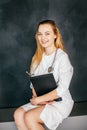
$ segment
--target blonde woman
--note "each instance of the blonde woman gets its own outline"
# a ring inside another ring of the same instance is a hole
[[[55,130],[64,119],[68,117],[73,107],[73,103],[74,103],[70,93],[69,88],[71,80],[73,73],[73,68],[71,64],[68,56],[66,52],[65,51],[61,35],[58,28],[53,20],[44,20],[39,23],[36,32],[36,40],[37,46],[36,51],[32,59],[31,65],[30,68],[30,73],[36,76],[37,75],[46,74],[51,72],[52,73],[53,73],[55,80],[57,83],[57,88],[54,90],[46,94],[39,96],[37,96],[33,86],[31,83],[30,87],[32,90],[32,98],[31,98],[29,103],[24,105],[20,107],[15,111],[14,116],[15,122],[18,129],[19,130],[45,130],[45,128],[43,126],[44,123],[48,129],[53,130]],[[57,99],[61,97],[62,99],[62,101],[55,101],[55,99]]]

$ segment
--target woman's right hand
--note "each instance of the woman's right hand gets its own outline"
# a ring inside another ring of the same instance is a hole
[[[37,103],[35,100],[37,97],[37,96],[32,95],[32,98],[30,100],[31,104],[36,105],[41,105],[52,104],[53,102],[53,100],[47,101],[45,101]]]
[[[54,102],[52,101],[45,101],[38,104],[41,105],[52,104]]]

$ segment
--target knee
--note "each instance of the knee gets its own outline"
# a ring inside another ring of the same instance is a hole
[[[24,118],[25,122],[31,122],[32,118],[32,113],[30,111],[25,113]]]
[[[23,110],[20,108],[19,108],[15,110],[14,115],[14,120],[15,122],[19,122],[23,115]]]
[[[14,120],[18,119],[16,118],[20,116],[18,116],[19,114],[19,110],[17,110],[19,109],[15,110],[14,115]]]
[[[26,125],[29,127],[33,125],[34,120],[34,116],[32,112],[30,111],[28,112],[26,112],[24,116],[24,120]]]

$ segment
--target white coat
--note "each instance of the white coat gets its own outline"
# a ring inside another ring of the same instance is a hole
[[[58,96],[62,97],[62,101],[59,102],[55,101],[51,104],[47,104],[43,110],[40,116],[41,119],[44,123],[49,129],[54,130],[57,128],[60,123],[62,123],[63,120],[68,117],[73,107],[73,105],[74,103],[70,93],[69,88],[71,80],[73,73],[73,68],[71,64],[68,56],[63,50],[59,49],[58,48],[57,52],[53,66],[54,70],[53,68],[53,74],[56,81],[57,82],[58,82],[57,86],[58,86],[56,90],[58,95]],[[34,72],[35,75],[47,74],[48,73],[48,69],[52,64],[55,54],[55,52],[51,53],[53,54],[47,55],[43,54],[41,63],[39,65]],[[26,111],[35,107],[39,107],[38,106],[34,106],[30,103],[26,104],[21,107]]]

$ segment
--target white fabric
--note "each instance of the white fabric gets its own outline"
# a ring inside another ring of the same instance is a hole
[[[56,88],[58,96],[62,97],[63,100],[61,102],[57,102],[55,101],[51,104],[47,104],[41,114],[40,117],[43,121],[46,126],[50,129],[55,130],[58,126],[64,119],[68,117],[72,109],[73,105],[73,100],[69,91],[70,82],[73,74],[73,68],[71,64],[68,56],[65,52],[60,49],[58,49],[57,52],[55,60],[53,66],[54,69],[52,73],[53,73],[55,79],[58,85],[57,90]],[[48,73],[48,69],[52,64],[54,57],[55,53],[54,51],[51,55],[47,55],[43,54],[42,60],[40,64],[35,71],[34,74],[35,75],[45,74]],[[37,106],[33,106],[33,105],[29,103],[21,107],[26,111],[29,110]]]

